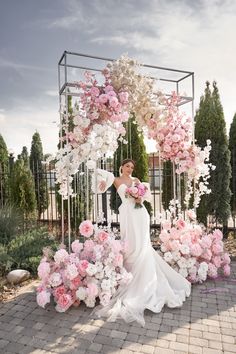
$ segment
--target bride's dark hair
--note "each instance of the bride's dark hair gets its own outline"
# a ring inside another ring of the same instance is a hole
[[[121,166],[123,166],[128,163],[131,162],[134,166],[135,168],[135,161],[132,159],[126,158],[128,159],[124,159],[121,163]]]

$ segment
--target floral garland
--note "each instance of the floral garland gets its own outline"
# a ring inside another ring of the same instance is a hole
[[[50,301],[52,295],[58,312],[64,312],[72,306],[78,306],[82,300],[89,307],[94,307],[96,298],[99,298],[100,304],[104,306],[108,304],[120,284],[128,284],[132,277],[131,273],[127,272],[123,265],[123,256],[126,245],[120,241],[115,239],[115,233],[108,229],[95,227],[89,220],[81,222],[79,229],[81,234],[86,240],[82,243],[76,240],[71,244],[72,252],[70,254],[63,248],[59,249],[55,254],[49,249],[44,249],[44,256],[41,261],[38,268],[38,275],[42,282],[37,289],[37,301],[38,305],[44,308]]]
[[[228,253],[224,252],[222,239],[223,237],[222,232],[218,229],[208,232],[206,230],[203,226],[198,224],[196,220],[196,216],[193,210],[187,210],[185,213],[185,221],[183,215],[180,210],[179,202],[171,201],[168,216],[169,220],[165,220],[162,224],[162,230],[160,234],[161,245],[161,249],[164,259],[168,263],[183,276],[193,283],[205,281],[207,277],[214,278],[218,276],[220,270],[223,270],[225,276],[230,276],[230,258]]]

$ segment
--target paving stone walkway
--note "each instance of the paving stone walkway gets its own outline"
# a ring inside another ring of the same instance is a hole
[[[100,319],[95,320],[90,317],[91,310],[82,305],[78,308],[73,308],[64,314],[57,313],[52,304],[45,310],[38,307],[35,300],[35,285],[26,286],[14,300],[0,304],[0,354],[16,353],[20,354],[31,353],[37,354],[52,353],[78,354],[111,353],[133,354],[137,353],[164,354],[181,354],[192,353],[207,354],[236,353],[236,262],[232,262],[232,276],[227,280],[208,281],[203,284],[193,286],[191,295],[181,308],[175,309],[164,308],[161,313],[156,314],[146,311],[146,324],[144,328],[135,323],[128,325],[120,320],[114,323],[109,323]]]

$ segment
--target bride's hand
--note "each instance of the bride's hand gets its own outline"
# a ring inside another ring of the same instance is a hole
[[[99,184],[99,189],[103,192],[105,190],[106,186],[106,182],[105,181],[101,181]]]

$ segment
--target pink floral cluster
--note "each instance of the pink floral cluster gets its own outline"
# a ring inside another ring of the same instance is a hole
[[[186,116],[178,109],[178,105],[180,98],[174,92],[171,97],[166,100],[166,110],[164,115],[162,115],[165,119],[161,122],[159,115],[154,114],[147,123],[149,130],[149,137],[157,141],[157,146],[161,153],[162,160],[168,160],[175,161],[176,158],[183,159],[187,157],[185,154],[191,144],[192,136],[192,126],[190,117],[186,118]]]
[[[145,195],[147,191],[147,187],[144,184],[140,183],[135,183],[134,186],[130,187],[127,187],[125,191],[125,197],[128,198],[132,198],[135,200],[139,198],[143,198]],[[135,208],[140,208],[144,206],[139,202],[135,202]]]
[[[208,233],[206,231],[201,225],[197,224],[193,210],[188,210],[186,213],[188,220],[185,221],[181,216],[175,218],[172,222],[166,220],[162,225],[163,228],[160,234],[161,246],[161,250],[166,261],[175,269],[186,278],[193,283],[205,281],[207,277],[216,278],[221,269],[226,277],[230,275],[230,258],[228,253],[224,252],[222,239],[223,237],[222,232],[218,229]]]
[[[73,305],[78,307],[82,300],[89,307],[94,307],[97,296],[103,306],[107,305],[112,297],[115,293],[119,285],[126,284],[132,279],[132,275],[126,271],[123,265],[123,256],[124,246],[121,241],[115,239],[115,235],[110,231],[100,228],[95,228],[89,220],[82,222],[79,228],[80,232],[86,239],[83,243],[78,240],[74,241],[71,246],[72,250],[70,254],[63,248],[59,249],[54,255],[46,250],[44,250],[44,256],[41,261],[38,268],[38,276],[42,280],[37,290],[37,302],[39,306],[44,307],[49,302],[52,295],[56,304],[56,310],[60,312],[64,312]]]

